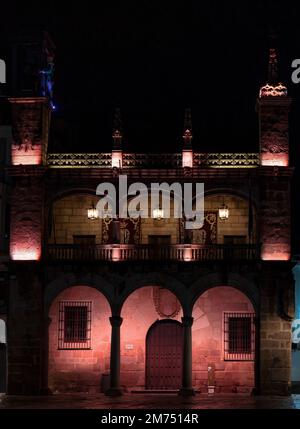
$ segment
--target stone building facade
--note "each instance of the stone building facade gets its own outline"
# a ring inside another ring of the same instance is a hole
[[[47,150],[51,111],[48,94],[18,95],[9,99],[12,111],[12,161],[8,171],[12,182],[9,277],[8,340],[8,394],[39,394],[43,392],[100,391],[112,396],[135,391],[177,391],[183,395],[191,395],[197,392],[268,393],[289,394],[290,385],[291,353],[291,324],[294,308],[292,267],[290,245],[290,182],[293,170],[289,165],[288,116],[290,101],[285,86],[269,81],[261,90],[257,102],[257,110],[260,123],[260,153],[200,153],[193,150],[191,121],[188,111],[185,119],[182,153],[164,154],[126,153],[122,143],[122,129],[117,115],[113,132],[113,147],[111,153],[52,153]],[[99,199],[95,192],[100,181],[118,184],[120,174],[127,176],[129,182],[205,183],[205,222],[203,228],[188,234],[183,227],[184,221],[174,218],[139,219],[137,223],[129,219],[105,220],[88,218],[88,209],[93,209]],[[221,219],[220,210],[224,205],[230,216]],[[270,68],[274,67],[274,56],[270,55]]]

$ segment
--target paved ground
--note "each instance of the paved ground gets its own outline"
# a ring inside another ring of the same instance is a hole
[[[50,396],[29,397],[21,396],[10,396],[0,395],[0,409],[121,409],[159,409],[163,408],[170,409],[300,409],[300,395],[293,395],[289,397],[266,397],[262,396],[258,397],[249,397],[238,395],[216,395],[212,397],[205,395],[197,395],[191,398],[183,398],[173,395],[126,394],[120,398],[110,398],[101,394],[97,395],[71,394],[58,394]]]

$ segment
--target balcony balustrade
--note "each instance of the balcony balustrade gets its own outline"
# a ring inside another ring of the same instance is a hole
[[[50,244],[46,246],[44,253],[44,258],[49,261],[132,261],[182,261],[186,262],[243,260],[258,260],[260,257],[260,250],[258,245],[254,244],[232,245],[215,244],[213,245],[180,244],[172,245],[128,245],[122,244],[100,245],[51,244]]]

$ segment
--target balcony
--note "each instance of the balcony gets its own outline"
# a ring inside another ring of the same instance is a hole
[[[228,261],[256,260],[260,259],[260,251],[259,246],[255,244],[231,245],[224,245],[220,244],[210,245],[190,245],[184,244],[155,246],[157,245],[126,245],[122,244],[106,245],[86,245],[88,246],[69,244],[50,244],[45,248],[44,255],[47,261],[107,261],[111,262],[124,261],[178,261],[189,262],[212,261]]]

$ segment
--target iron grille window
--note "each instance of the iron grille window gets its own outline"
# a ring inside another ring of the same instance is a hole
[[[59,304],[59,321],[58,344],[59,349],[91,349],[91,301],[61,301]]]
[[[224,315],[224,360],[249,361],[254,360],[255,354],[255,325],[254,321],[255,315],[254,313],[244,313],[238,312],[232,313],[226,312]]]

